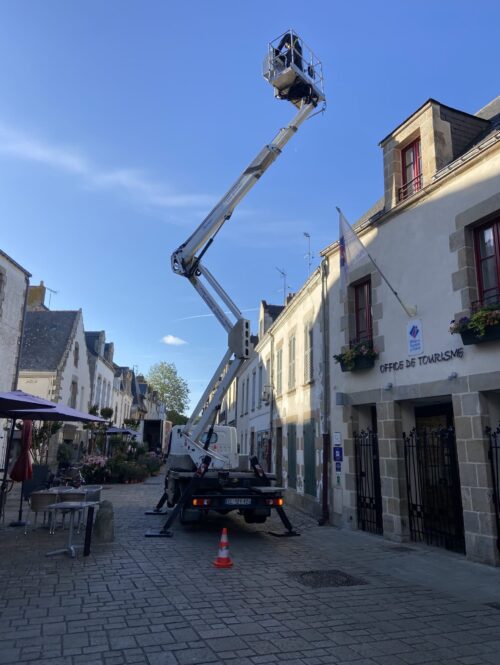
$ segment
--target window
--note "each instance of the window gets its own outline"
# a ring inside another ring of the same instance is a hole
[[[277,350],[276,359],[276,394],[281,396],[282,392],[282,380],[283,358],[283,351],[282,347]]]
[[[263,368],[262,364],[260,364],[258,370],[258,408],[261,408],[262,404],[263,381]]]
[[[79,346],[78,342],[75,342],[74,351],[74,366],[77,367],[78,367],[79,357]]]
[[[218,436],[216,432],[212,432],[212,434],[210,440],[210,445],[216,443],[218,440]],[[200,442],[204,445],[206,443],[208,436],[208,432],[204,432],[200,438]]]
[[[244,415],[245,407],[245,379],[241,380],[241,411],[240,416]]]
[[[296,379],[295,374],[295,355],[296,341],[295,334],[289,338],[288,347],[288,389],[291,390],[295,388],[295,383]]]
[[[475,237],[476,263],[479,298],[479,303],[476,303],[479,307],[500,302],[500,218],[487,225],[483,226],[476,230]]]
[[[420,139],[417,139],[402,151],[402,186],[399,190],[399,201],[403,200],[417,192],[422,188],[421,154],[420,143]]]
[[[246,382],[246,387],[245,406],[245,413],[248,414],[249,408],[249,401],[250,383],[250,379],[251,378],[247,377]]]
[[[70,402],[69,406],[72,408],[76,409],[77,407],[78,385],[77,381],[73,380],[71,384],[70,393]]]
[[[372,339],[372,327],[371,304],[371,281],[367,280],[354,286],[355,316],[355,337],[354,342],[357,343]]]
[[[4,298],[5,293],[6,275],[6,271],[2,268],[0,266],[0,318],[2,315],[2,306]]]
[[[256,398],[256,371],[254,370],[252,374],[252,395],[251,406],[253,412],[255,410]]]
[[[313,379],[313,328],[311,322],[305,326],[304,333],[304,383],[310,383]]]

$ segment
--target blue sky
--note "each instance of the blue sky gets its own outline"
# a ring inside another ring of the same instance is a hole
[[[2,63],[0,103],[0,247],[32,273],[32,284],[41,281],[59,293],[51,296],[51,309],[83,309],[86,330],[106,330],[108,341],[115,342],[115,361],[146,372],[155,361],[173,361],[190,386],[195,402],[226,349],[225,333],[188,282],[170,272],[170,254],[185,240],[263,146],[294,116],[293,106],[273,98],[272,89],[260,75],[267,42],[292,26],[323,61],[328,111],[306,122],[279,158],[237,210],[207,254],[205,263],[255,325],[259,301],[282,302],[282,280],[275,267],[285,269],[292,292],[300,287],[307,275],[305,231],[310,233],[315,266],[319,250],[337,238],[337,204],[352,223],[381,196],[383,171],[379,141],[430,97],[472,114],[500,93],[498,80],[500,4],[487,0],[476,7],[463,0],[422,1],[279,3],[220,0],[183,2],[115,0],[19,2],[1,0],[0,5],[0,56]]]

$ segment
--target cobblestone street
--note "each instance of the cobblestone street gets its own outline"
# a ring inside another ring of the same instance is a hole
[[[0,530],[1,571],[2,575],[0,664],[27,662],[56,665],[128,664],[169,665],[208,664],[255,665],[267,663],[305,664],[396,665],[429,664],[500,665],[500,570],[468,562],[464,557],[410,543],[402,546],[362,533],[320,527],[311,518],[290,510],[292,521],[302,534],[300,538],[275,538],[267,534],[271,524],[246,525],[240,516],[214,517],[197,527],[175,526],[173,539],[145,539],[146,529],[163,525],[164,518],[142,514],[162,495],[161,476],[141,484],[109,487],[101,496],[114,504],[116,541],[111,545],[94,545],[88,558],[45,557],[45,553],[64,543],[67,533],[50,534],[43,528],[24,535],[22,529],[5,526],[15,515],[16,495],[9,496],[7,520]],[[221,527],[228,526],[232,569],[214,569]],[[335,570],[354,577],[354,586],[329,586],[326,572],[311,586],[311,577],[299,573]],[[271,528],[281,531],[281,523],[274,517]]]

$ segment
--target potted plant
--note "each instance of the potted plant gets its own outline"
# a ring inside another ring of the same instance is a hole
[[[460,334],[464,345],[475,344],[488,341],[500,340],[500,304],[494,304],[480,308],[469,317],[465,316],[451,321],[450,330],[450,334]]]
[[[334,360],[339,363],[343,372],[360,370],[373,368],[375,360],[378,356],[378,352],[374,349],[371,341],[365,341],[351,344],[349,348],[339,354],[334,354]]]

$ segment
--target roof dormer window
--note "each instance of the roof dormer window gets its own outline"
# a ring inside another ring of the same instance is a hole
[[[420,139],[417,139],[404,149],[402,151],[402,186],[399,190],[399,201],[403,200],[417,192],[422,188],[421,146]]]

